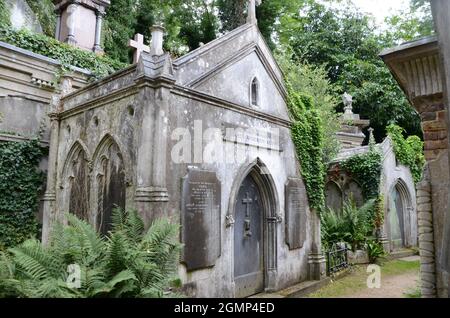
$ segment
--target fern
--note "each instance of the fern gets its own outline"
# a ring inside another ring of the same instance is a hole
[[[53,229],[49,245],[44,247],[38,240],[29,240],[5,253],[0,253],[0,297],[60,298],[99,297],[171,297],[170,287],[177,270],[180,245],[177,238],[179,227],[166,220],[158,220],[153,223],[148,231],[144,232],[144,223],[136,211],[125,211],[115,210],[113,218],[113,227],[108,236],[102,236],[89,224],[73,215],[67,215],[68,225],[56,224]],[[79,270],[77,289],[67,283],[69,265],[76,265]]]

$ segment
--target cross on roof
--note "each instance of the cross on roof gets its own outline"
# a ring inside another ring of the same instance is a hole
[[[144,36],[138,33],[134,35],[134,40],[132,39],[129,40],[128,47],[132,48],[134,49],[133,62],[133,63],[137,63],[139,60],[140,56],[142,52],[146,52],[149,53],[150,51],[150,47],[144,44]]]

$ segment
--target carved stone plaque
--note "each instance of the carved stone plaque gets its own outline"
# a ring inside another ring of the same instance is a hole
[[[182,259],[186,266],[188,271],[191,271],[214,266],[217,259],[220,255],[221,249],[221,215],[220,211],[221,197],[221,185],[217,177],[215,172],[191,169],[183,179],[182,186],[182,241],[184,245]]]
[[[307,220],[306,209],[307,201],[306,190],[304,184],[301,179],[289,178],[285,186],[285,218],[286,240],[286,244],[288,244],[290,250],[302,248],[305,240],[306,240]]]

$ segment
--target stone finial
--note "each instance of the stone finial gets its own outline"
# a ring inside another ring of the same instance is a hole
[[[164,54],[163,47],[163,39],[165,30],[162,26],[156,25],[150,28],[150,29],[152,36],[151,44],[150,49],[150,54],[159,56]]]
[[[134,40],[130,39],[128,43],[128,47],[134,49],[133,59],[133,63],[137,63],[139,60],[140,56],[142,52],[146,52],[149,53],[150,51],[150,47],[144,44],[144,36],[138,33],[134,35]]]
[[[261,4],[262,0],[248,0],[248,8],[247,23],[251,24],[255,24],[257,23],[256,12],[256,6],[258,6]]]

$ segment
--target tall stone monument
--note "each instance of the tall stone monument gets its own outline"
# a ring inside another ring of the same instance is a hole
[[[59,40],[86,50],[92,51],[98,53],[103,53],[100,42],[101,42],[102,21],[106,9],[110,4],[110,0],[54,0],[55,7],[55,11],[57,15],[57,23],[55,33],[55,38]]]

